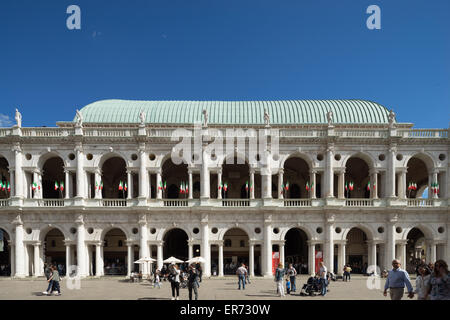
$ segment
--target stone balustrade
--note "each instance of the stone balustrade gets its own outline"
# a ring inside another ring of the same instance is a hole
[[[310,207],[312,206],[312,202],[311,199],[285,199],[284,202],[284,207]]]

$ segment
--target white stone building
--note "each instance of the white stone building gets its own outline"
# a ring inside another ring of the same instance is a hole
[[[140,257],[150,256],[156,259],[156,267],[160,268],[165,258],[175,256],[184,260],[197,255],[205,256],[204,276],[230,274],[237,262],[246,262],[252,275],[272,276],[272,252],[279,252],[282,261],[305,265],[303,272],[314,273],[315,254],[322,251],[325,264],[340,275],[345,262],[352,264],[356,272],[366,265],[389,269],[393,258],[399,258],[409,271],[414,272],[414,261],[421,258],[431,261],[439,259],[450,260],[449,185],[450,181],[448,129],[414,129],[412,124],[395,122],[395,115],[377,103],[357,100],[218,102],[148,101],[105,100],[83,107],[73,121],[59,123],[55,128],[26,128],[21,126],[21,114],[16,114],[17,124],[10,128],[0,128],[0,178],[5,188],[0,188],[0,275],[17,277],[42,276],[45,261],[67,266],[77,265],[80,276],[115,274],[128,275],[139,266],[132,263]],[[186,141],[197,141],[190,153],[183,149],[184,163],[178,164],[170,156],[180,139],[171,139],[175,130]],[[252,153],[257,137],[268,140]],[[428,187],[428,198],[421,197]],[[120,182],[127,189],[119,190]],[[439,193],[431,192],[439,186]]]

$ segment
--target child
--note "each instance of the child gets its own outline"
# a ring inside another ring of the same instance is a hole
[[[287,294],[290,294],[290,282],[289,278],[286,278],[286,290]]]
[[[154,288],[158,287],[159,289],[161,288],[160,279],[160,272],[158,269],[155,274],[154,284]]]

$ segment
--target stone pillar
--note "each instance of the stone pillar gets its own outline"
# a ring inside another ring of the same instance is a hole
[[[86,255],[85,234],[85,228],[84,223],[82,217],[81,217],[76,221],[77,225],[77,263],[78,271],[77,275],[81,277],[85,277],[87,275],[86,264]]]
[[[134,263],[134,246],[132,242],[128,242],[126,243],[127,247],[127,277],[129,278],[131,275],[131,273],[134,268],[133,269]]]
[[[218,244],[219,254],[219,276],[222,277],[224,276],[224,271],[223,254],[223,241],[222,241]]]
[[[38,177],[38,173],[37,171],[33,171],[33,179],[32,183],[36,183],[39,187],[40,186]],[[33,196],[33,199],[39,199],[39,193],[38,189],[35,189]]]
[[[15,174],[15,170],[11,169],[9,170],[10,178],[10,187],[11,189],[10,194],[10,198],[14,196],[15,194],[15,177],[14,179]]]
[[[333,187],[334,189],[334,185],[333,177],[334,179],[333,162],[333,156],[334,148],[331,144],[327,149],[326,154],[326,165],[324,177],[324,192],[325,198],[333,198],[334,196],[334,192]]]
[[[330,272],[334,272],[334,243],[333,239],[334,225],[334,219],[332,219],[328,218],[326,223],[325,226],[326,238],[324,248],[324,263]]]
[[[392,266],[392,261],[396,258],[395,255],[395,225],[396,219],[390,219],[390,220],[387,225],[387,242],[385,245],[385,264],[384,269],[389,270],[391,270]]]
[[[255,170],[254,168],[250,168],[250,199],[255,199],[255,181],[254,177],[255,175]]]
[[[337,275],[342,276],[343,276],[343,269],[346,263],[346,256],[345,252],[346,246],[346,241],[339,243],[338,248],[338,266]]]
[[[437,259],[437,253],[436,255],[437,250],[437,246],[435,241],[431,240],[429,240],[428,243],[428,245],[430,249],[430,262],[435,263]]]
[[[65,174],[65,184],[64,189],[65,195],[65,199],[69,199],[70,197],[70,171],[67,169],[64,170]]]
[[[35,243],[33,244],[34,250],[34,268],[33,277],[37,277],[41,275],[40,268],[40,243]]]
[[[142,198],[147,198],[147,182],[148,176],[146,168],[146,155],[145,150],[142,146],[139,151],[140,158],[139,177],[139,197]]]
[[[132,188],[133,182],[132,175],[132,171],[128,170],[127,171],[127,184],[128,188],[127,193],[127,199],[132,199],[133,187]]]
[[[377,170],[373,170],[369,173],[371,174],[371,184],[370,197],[373,199],[378,199],[378,172]]]
[[[254,243],[251,241],[249,241],[249,272],[251,277],[254,277]]]
[[[65,241],[66,253],[66,277],[69,277],[70,275],[70,270],[72,262],[71,259],[71,252],[70,243],[66,242]]]
[[[388,159],[388,166],[386,174],[386,196],[389,198],[394,198],[396,197],[395,192],[395,184],[396,168],[395,164],[396,158],[395,154],[396,152],[396,147],[392,146],[389,148]],[[392,260],[388,262],[391,265]],[[387,256],[388,261],[390,257]]]
[[[101,249],[102,245],[101,243],[97,243],[96,245],[95,243],[95,258],[96,266],[95,275],[96,277],[100,277],[102,274],[102,267],[103,263],[102,262]]]
[[[15,152],[15,193],[14,195],[19,198],[23,198],[24,194],[24,187],[23,182],[24,182],[22,166],[22,150],[19,144],[18,145],[17,143],[13,149]],[[24,272],[20,269],[16,269],[21,271],[18,272]],[[17,251],[17,246],[16,249]]]
[[[217,199],[222,199],[222,186],[221,188],[222,181],[222,169],[220,169],[219,171],[218,169],[217,176],[218,177],[217,184],[218,195]]]
[[[398,257],[401,263],[401,268],[404,269],[406,268],[406,241],[402,241],[398,243],[399,257]]]
[[[207,278],[211,276],[211,256],[210,252],[209,235],[209,229],[208,222],[203,222],[202,220],[202,245],[201,249],[202,255],[205,259],[206,261],[203,265],[203,270],[204,274]]]
[[[200,182],[201,190],[201,198],[204,199],[209,199],[210,197],[210,174],[208,166],[209,160],[208,162],[208,157],[206,147],[206,145],[203,146],[202,155],[202,162],[200,175],[201,183]],[[210,269],[209,272],[210,274]]]
[[[263,268],[263,272],[265,277],[272,277],[272,238],[271,236],[272,232],[271,223],[269,222],[265,222],[264,227],[264,252],[263,259],[264,257]]]
[[[163,243],[161,240],[161,242],[157,244],[157,267],[160,271],[163,265]]]
[[[341,170],[340,172],[339,170],[338,181],[338,199],[344,199],[345,197],[344,190],[345,192],[345,170]]]
[[[95,184],[95,199],[101,199],[102,197],[102,193],[100,189],[101,182],[102,182],[100,170],[95,170],[94,176]]]
[[[193,199],[193,176],[192,169],[188,169],[188,180],[189,186],[188,195],[188,199]]]
[[[193,257],[193,244],[192,240],[188,240],[188,260],[192,259]]]
[[[140,229],[140,254],[139,258],[140,258],[148,257],[148,233],[147,224],[145,220],[145,216],[140,218],[142,219],[139,221]],[[142,263],[142,268],[143,274],[148,275],[149,271],[146,263],[144,263],[143,265]]]
[[[283,183],[284,169],[280,168],[278,174],[278,197],[279,199],[283,199],[284,198],[283,193]]]
[[[373,266],[373,269],[372,269],[375,273],[376,275],[377,271],[377,243],[374,241],[368,241],[368,266]],[[403,266],[404,269],[407,266]]]
[[[314,276],[315,274],[315,242],[309,240],[307,241],[308,245],[308,269],[309,275]]]
[[[315,170],[311,170],[310,177],[310,181],[311,181],[310,185],[311,191],[310,190],[311,199],[316,199],[316,177],[317,171]]]
[[[406,199],[406,169],[402,169],[399,175],[398,192],[398,197],[401,199]]]
[[[285,244],[283,240],[282,243],[281,241],[279,245],[280,253],[280,261],[283,265],[284,267],[286,266],[285,261]]]
[[[11,272],[11,277],[14,277],[16,272],[15,271],[15,243],[10,240],[8,241],[11,255],[10,254]]]
[[[156,183],[157,199],[162,199],[162,195],[163,191],[161,185],[162,187],[161,170],[161,169],[156,172]]]
[[[15,273],[14,277],[19,278],[24,278],[26,275],[26,271],[27,269],[25,265],[25,247],[23,242],[24,236],[23,223],[20,216],[18,216],[13,223],[15,226]]]
[[[79,198],[84,198],[85,196],[84,185],[85,187],[85,174],[83,166],[84,161],[82,147],[77,145],[76,152],[77,165],[76,170],[76,183],[77,189],[76,196]]]

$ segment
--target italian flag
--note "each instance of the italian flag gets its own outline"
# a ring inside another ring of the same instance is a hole
[[[347,192],[348,188],[348,183],[346,181],[345,185],[345,189]]]
[[[103,181],[101,181],[100,185],[99,189],[100,188],[101,191],[103,188]]]
[[[308,192],[310,189],[309,182],[307,182],[306,185],[306,187],[305,187]]]
[[[128,187],[126,182],[125,181],[124,187],[124,191],[127,191]]]
[[[63,191],[64,191],[64,184],[62,181],[60,184],[60,190]]]
[[[370,180],[367,185],[367,191],[370,191]]]
[[[162,190],[163,189],[163,185],[161,180],[160,182],[160,185],[158,187],[159,190]]]
[[[246,183],[245,188],[248,193],[249,186],[248,181],[246,181]]]
[[[123,184],[121,180],[119,184],[118,190],[121,191],[123,190]]]
[[[189,191],[189,183],[187,182],[185,182],[185,192],[188,193]]]
[[[165,180],[164,184],[164,188],[163,186],[165,192],[167,188],[167,183]]]
[[[184,187],[182,181],[180,184],[180,193],[183,194],[184,192]]]
[[[285,186],[285,190],[288,191],[289,189],[289,182],[287,182]]]
[[[98,186],[98,183],[96,180],[95,188],[96,192],[98,188],[99,190]]]
[[[10,184],[8,181],[7,187],[7,191],[10,192],[11,190]]]
[[[354,185],[352,181],[351,183],[350,181],[349,186],[350,191],[353,191],[354,187]]]
[[[285,188],[284,183],[282,183],[281,188],[281,193],[279,194],[283,194],[283,192]]]
[[[2,181],[0,181],[0,190],[5,190],[5,187]]]
[[[439,184],[436,182],[431,184],[432,193],[437,194],[439,193]]]
[[[224,191],[227,192],[228,186],[226,182],[223,187]]]
[[[253,188],[253,184],[250,184],[250,189],[252,192]]]
[[[223,187],[222,182],[218,185],[218,190],[220,191],[222,188]]]
[[[55,191],[58,190],[59,187],[57,181],[55,181],[54,189]]]
[[[376,185],[375,181],[372,186],[372,187],[375,191]]]

